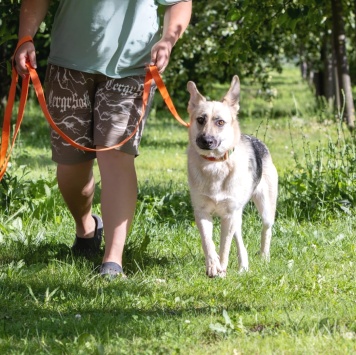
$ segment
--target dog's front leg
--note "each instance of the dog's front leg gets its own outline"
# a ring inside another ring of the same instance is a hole
[[[248,256],[247,251],[244,245],[242,237],[242,209],[236,214],[235,219],[235,235],[234,233],[236,243],[237,245],[238,256],[239,272],[249,271],[248,270]]]
[[[232,239],[234,235],[236,228],[236,216],[228,214],[230,215],[225,216],[221,218],[221,224],[220,245],[220,249],[219,253],[220,257],[220,263],[224,277],[226,274],[228,263]]]
[[[205,254],[206,270],[206,274],[210,277],[215,277],[219,275],[222,270],[221,268],[218,254],[216,252],[215,246],[212,238],[213,232],[213,223],[211,215],[196,214],[195,218],[196,220],[197,226],[200,232],[202,242],[202,246]]]

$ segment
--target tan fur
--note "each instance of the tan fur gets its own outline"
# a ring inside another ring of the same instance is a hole
[[[252,144],[252,138],[243,136],[240,131],[237,115],[239,108],[239,100],[240,86],[238,77],[234,76],[229,90],[221,102],[208,100],[200,94],[193,82],[188,82],[187,86],[190,96],[188,107],[190,118],[188,157],[188,177],[192,202],[196,221],[200,233],[206,260],[206,272],[209,277],[225,276],[231,243],[233,236],[237,242],[239,267],[240,271],[248,270],[248,255],[241,236],[242,212],[244,207],[249,200],[253,200],[262,218],[261,248],[260,252],[265,259],[269,260],[270,245],[273,225],[275,217],[278,183],[278,175],[267,148],[261,143],[262,175],[259,183],[256,178],[258,167],[255,151]],[[218,255],[212,239],[213,231],[212,215],[220,216],[221,222],[220,250]],[[233,150],[226,161],[219,161],[228,150]],[[213,162],[203,157],[218,160]]]

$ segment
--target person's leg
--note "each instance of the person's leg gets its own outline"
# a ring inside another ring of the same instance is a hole
[[[55,130],[51,130],[52,160],[57,163],[57,180],[60,192],[72,215],[76,226],[76,236],[71,250],[78,255],[91,255],[99,252],[102,232],[102,222],[99,216],[91,215],[91,209],[95,187],[92,168],[95,157],[95,152],[84,152],[71,146],[62,139]],[[93,148],[93,108],[95,93],[95,81],[97,76],[48,64],[45,83],[47,105],[50,113],[57,126],[68,136],[78,143]]]
[[[122,259],[125,242],[134,216],[137,198],[137,181],[134,161],[137,154],[145,122],[154,93],[155,87],[151,87],[149,101],[143,114],[142,106],[144,75],[119,79],[108,79],[97,86],[94,110],[94,143],[97,148],[110,147],[122,142],[134,132],[133,137],[117,149],[96,153],[101,177],[101,207],[105,233],[105,251],[100,271],[101,275],[113,277],[123,273],[122,266]],[[144,114],[142,122],[139,118]]]
[[[90,238],[94,236],[95,227],[96,225],[91,213],[92,202],[94,195],[95,185],[92,168],[93,166],[93,161],[92,160],[85,162],[71,165],[57,164],[57,179],[59,188],[65,202],[74,219],[76,226],[76,235],[81,238]]]
[[[101,152],[96,153],[101,176],[101,206],[105,232],[105,253],[103,259],[103,263],[110,262],[114,262],[122,266],[122,256],[126,238],[134,215],[137,197],[137,180],[134,162],[135,156],[116,150]]]

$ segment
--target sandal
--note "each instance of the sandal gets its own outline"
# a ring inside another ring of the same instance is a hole
[[[123,271],[122,267],[118,264],[114,262],[105,262],[100,266],[99,273],[102,277],[107,277],[111,279],[113,279],[119,276],[126,278],[126,276]]]
[[[73,253],[77,256],[83,256],[88,257],[97,255],[100,251],[100,247],[102,239],[103,231],[103,224],[102,220],[98,215],[92,214],[93,219],[94,218],[96,226],[95,228],[94,237],[90,238],[84,238],[76,236],[74,243],[71,249]]]

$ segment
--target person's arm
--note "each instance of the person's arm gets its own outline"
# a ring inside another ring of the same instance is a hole
[[[20,12],[19,27],[18,37],[20,39],[26,36],[30,36],[33,38],[37,32],[40,25],[44,19],[47,13],[50,1],[51,0],[23,0],[21,6]],[[29,73],[25,64],[28,59],[32,67],[37,68],[35,48],[32,42],[27,42],[20,46],[15,55],[16,69],[20,76],[24,76]]]
[[[191,17],[192,9],[192,1],[183,1],[167,7],[166,12],[165,10],[162,38],[153,47],[151,51],[151,65],[156,65],[159,72],[161,73],[164,71],[168,64],[172,48],[188,26]]]

